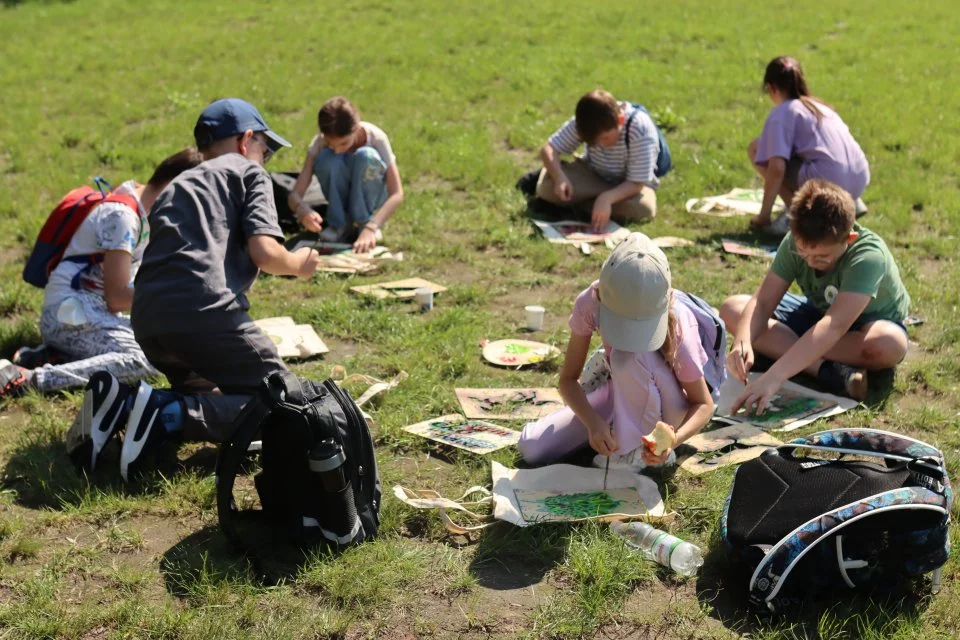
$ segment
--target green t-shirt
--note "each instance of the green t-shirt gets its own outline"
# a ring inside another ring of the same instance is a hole
[[[881,319],[902,322],[909,312],[910,298],[902,282],[896,262],[882,239],[874,233],[858,225],[854,225],[854,231],[860,235],[849,247],[833,269],[828,272],[821,272],[811,267],[796,252],[796,245],[791,233],[787,233],[779,247],[771,267],[774,273],[788,282],[796,281],[809,302],[825,313],[840,292],[848,292],[866,294],[872,298],[859,318],[863,323]]]

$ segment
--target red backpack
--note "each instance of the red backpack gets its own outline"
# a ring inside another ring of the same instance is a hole
[[[111,185],[99,177],[94,177],[96,189],[85,185],[71,190],[58,204],[49,215],[39,234],[33,249],[29,256],[22,275],[24,281],[42,289],[47,285],[50,275],[62,260],[92,265],[102,261],[104,254],[80,255],[64,258],[63,255],[78,228],[96,206],[106,202],[116,202],[138,211],[138,201],[132,196],[113,193]]]

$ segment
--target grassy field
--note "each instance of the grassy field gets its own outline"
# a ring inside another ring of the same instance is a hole
[[[69,189],[99,174],[114,182],[148,178],[156,161],[189,144],[199,109],[218,97],[243,96],[258,105],[272,127],[297,145],[274,159],[271,170],[299,168],[321,101],[343,93],[391,136],[408,197],[387,231],[387,245],[406,254],[386,275],[427,277],[450,287],[428,315],[415,314],[409,306],[359,300],[346,290],[371,278],[318,277],[308,283],[263,276],[250,296],[257,316],[287,315],[312,324],[333,349],[329,356],[293,368],[319,380],[335,365],[383,378],[406,370],[411,376],[372,410],[385,487],[434,488],[450,496],[489,480],[488,460],[436,450],[402,433],[401,426],[458,410],[453,387],[551,385],[557,366],[520,372],[490,368],[479,357],[478,341],[516,335],[526,303],[541,303],[548,309],[543,340],[563,345],[573,296],[597,276],[605,251],[590,256],[537,239],[513,182],[535,165],[538,146],[570,113],[578,96],[597,85],[646,104],[667,125],[676,168],[659,190],[659,215],[643,232],[690,238],[696,246],[669,250],[675,284],[719,304],[726,295],[753,290],[765,270],[763,262],[721,256],[718,238],[744,232],[746,220],[697,217],[682,210],[685,199],[757,184],[743,151],[772,105],[758,90],[766,61],[785,52],[801,58],[813,90],[838,109],[869,156],[874,179],[865,196],[871,212],[863,222],[888,240],[924,325],[910,329],[911,353],[886,389],[873,389],[869,405],[830,422],[830,426],[874,425],[925,439],[945,449],[954,478],[960,470],[960,327],[957,316],[960,132],[955,55],[960,18],[947,2],[894,3],[848,0],[812,5],[716,0],[527,3],[408,0],[351,3],[122,1],[2,2],[0,18],[0,358],[21,344],[37,342],[41,292],[19,281],[21,265],[47,210]],[[212,446],[185,446],[177,464],[133,487],[120,486],[113,468],[88,479],[76,475],[64,452],[63,433],[80,404],[80,393],[45,398],[34,394],[0,405],[0,638],[399,638],[954,638],[960,636],[960,562],[947,563],[942,593],[931,597],[927,586],[882,600],[812,602],[791,620],[759,621],[743,605],[746,582],[731,580],[717,537],[717,517],[733,471],[660,478],[667,506],[680,512],[673,530],[708,551],[700,577],[681,580],[630,553],[603,526],[543,526],[523,531],[503,524],[468,537],[449,536],[435,515],[411,511],[390,496],[385,502],[383,536],[337,556],[317,554],[296,569],[266,578],[227,553],[216,524]],[[496,457],[515,464],[515,452]]]

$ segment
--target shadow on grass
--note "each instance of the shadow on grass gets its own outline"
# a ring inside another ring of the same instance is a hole
[[[901,582],[876,589],[870,593],[845,590],[829,591],[812,589],[799,591],[795,589],[785,600],[785,612],[774,616],[748,603],[748,589],[751,573],[750,568],[733,561],[723,545],[712,545],[699,574],[696,586],[698,600],[711,616],[733,632],[746,635],[785,634],[777,637],[801,638],[816,637],[854,638],[863,636],[874,637],[894,637],[898,628],[916,623],[931,601],[928,583],[921,580]]]
[[[188,472],[207,477],[215,472],[216,449],[208,447],[196,451],[184,461],[177,460],[177,445],[172,443],[162,449],[155,465],[148,470],[141,481],[124,484],[119,475],[120,440],[110,440],[99,455],[96,469],[89,474],[77,467],[67,454],[64,442],[60,438],[42,435],[12,450],[0,480],[0,487],[13,489],[16,495],[15,502],[22,507],[33,509],[64,510],[84,505],[97,492],[122,498],[126,496],[151,495],[157,493],[160,481],[180,473]]]
[[[505,523],[497,523],[483,533],[469,568],[470,572],[483,587],[495,590],[509,590],[522,588],[540,583],[547,572],[560,563],[566,555],[572,525],[552,524],[521,528]]]
[[[279,534],[275,528],[267,526],[256,518],[241,518],[237,521],[238,531],[244,541],[250,544],[251,553],[243,553],[234,548],[217,526],[207,526],[191,534],[163,553],[159,565],[167,591],[174,596],[187,597],[216,585],[230,586],[242,583],[259,587],[275,586],[293,580],[310,558],[310,552],[293,545]]]

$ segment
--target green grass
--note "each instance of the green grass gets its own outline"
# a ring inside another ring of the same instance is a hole
[[[82,0],[49,3],[6,0],[0,6],[0,225],[0,358],[40,338],[36,324],[43,294],[18,280],[22,262],[46,213],[65,191],[99,174],[116,183],[133,176],[145,181],[156,162],[189,143],[201,107],[217,97],[242,96],[257,104],[272,127],[297,145],[274,159],[271,170],[296,170],[315,129],[315,110],[330,95],[344,94],[391,136],[407,192],[405,204],[386,230],[388,247],[405,251],[406,261],[386,266],[384,277],[422,276],[449,286],[429,315],[413,314],[411,306],[361,300],[346,290],[372,278],[320,276],[309,282],[263,276],[250,296],[257,316],[287,315],[312,324],[334,350],[328,358],[294,366],[299,374],[322,379],[335,364],[385,379],[406,370],[411,376],[372,408],[384,484],[437,489],[449,497],[489,480],[489,461],[458,451],[439,461],[431,447],[404,434],[403,425],[457,410],[454,387],[555,385],[557,364],[522,372],[490,368],[480,360],[478,342],[516,334],[527,303],[545,305],[548,321],[539,339],[563,345],[572,298],[597,275],[605,251],[589,256],[543,242],[532,232],[513,182],[536,164],[537,147],[570,114],[578,96],[597,85],[646,105],[666,126],[676,168],[659,190],[659,215],[643,232],[691,238],[696,246],[668,250],[675,284],[719,304],[726,295],[755,289],[765,264],[721,255],[718,239],[742,231],[747,221],[694,216],[682,210],[685,199],[757,184],[744,154],[771,105],[758,89],[765,63],[784,52],[801,58],[813,90],[837,108],[872,161],[866,224],[888,240],[924,326],[911,328],[911,358],[897,369],[889,396],[873,393],[870,407],[837,417],[829,426],[872,425],[925,438],[944,449],[954,478],[960,470],[960,362],[956,247],[960,205],[960,127],[951,106],[960,102],[952,55],[960,22],[949,3],[898,4],[843,0],[821,7],[697,0],[584,3],[438,2],[281,3]],[[659,479],[668,506],[680,513],[673,530],[708,551],[702,576],[681,581],[630,553],[602,527],[541,526],[526,531],[500,525],[466,538],[448,536],[436,515],[411,511],[389,496],[384,503],[382,538],[342,554],[312,556],[294,570],[269,576],[228,552],[215,524],[212,447],[191,445],[158,474],[127,488],[110,468],[86,478],[75,474],[63,450],[63,432],[80,404],[80,394],[31,395],[0,406],[0,638],[601,637],[722,638],[954,638],[960,634],[956,559],[945,566],[942,593],[930,598],[921,588],[900,600],[811,603],[797,619],[761,622],[741,606],[745,583],[731,581],[715,523],[733,471]],[[515,451],[494,458],[513,465]]]

